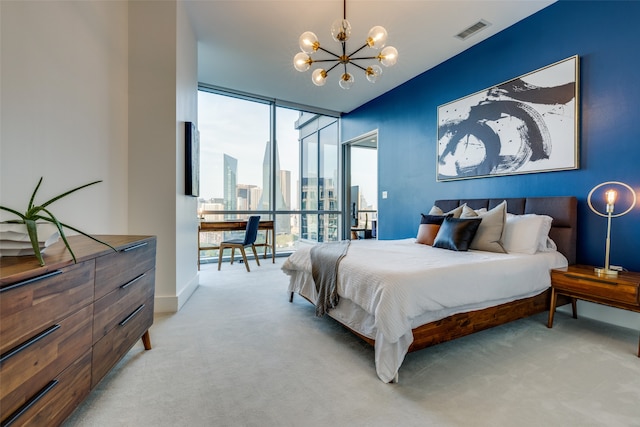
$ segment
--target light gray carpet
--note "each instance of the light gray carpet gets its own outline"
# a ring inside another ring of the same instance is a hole
[[[384,384],[375,375],[373,350],[329,318],[314,318],[314,307],[298,296],[291,305],[286,291],[288,279],[280,270],[282,257],[274,265],[265,260],[260,268],[251,260],[251,274],[240,264],[224,264],[220,273],[214,263],[202,265],[201,285],[179,313],[157,316],[151,331],[153,350],[145,352],[138,343],[68,420],[67,426],[485,426],[640,426],[640,359],[636,357],[638,331],[557,313],[553,329],[546,329],[546,313],[407,355],[400,372],[400,384]]]

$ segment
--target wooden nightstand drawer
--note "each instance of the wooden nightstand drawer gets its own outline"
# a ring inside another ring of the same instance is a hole
[[[593,267],[581,265],[571,265],[564,269],[557,269],[551,270],[551,280],[552,290],[549,316],[547,326],[552,329],[558,295],[565,295],[572,299],[573,318],[577,319],[577,308],[576,299],[588,301],[607,305],[640,313],[640,303],[638,290],[640,286],[640,273],[634,272],[621,272],[615,277],[597,275]],[[637,351],[640,358],[640,343]]]
[[[142,303],[133,311],[119,321],[117,326],[95,344],[93,348],[92,371],[92,388],[95,387],[104,376],[121,358],[151,326],[153,322],[153,308],[154,300],[152,295],[150,298]]]
[[[107,255],[96,258],[95,299],[99,299],[120,286],[129,282],[142,274],[155,267],[156,241],[154,237],[149,239],[142,240],[123,248],[117,252],[112,252]]]
[[[583,271],[577,268],[573,271],[566,271],[552,270],[551,275],[553,287],[560,292],[565,291],[578,294],[590,298],[597,300],[602,299],[608,301],[613,301],[633,305],[640,306],[640,302],[638,292],[638,283],[627,279],[624,274],[620,274],[617,278],[596,277],[590,270]]]
[[[87,351],[85,354],[54,379],[46,384],[33,395],[22,406],[11,412],[7,411],[7,418],[2,420],[2,425],[23,426],[56,426],[61,424],[73,411],[88,394],[90,390],[91,370],[91,351]],[[3,411],[8,408],[3,407]]]
[[[2,361],[0,367],[0,405],[4,414],[12,413],[24,404],[50,382],[63,370],[90,348],[91,340],[93,306],[89,305],[70,316],[56,323],[51,325],[18,346],[7,352],[2,354]]]
[[[103,337],[112,329],[117,326],[125,318],[147,300],[154,298],[155,268],[146,272],[117,288],[94,303],[94,312],[93,341],[95,343]]]
[[[94,260],[81,263],[62,268],[40,276],[18,282],[5,287],[0,290],[0,311],[2,318],[0,325],[0,334],[2,338],[0,345],[0,354],[3,354],[25,340],[79,309],[92,303],[94,295]]]

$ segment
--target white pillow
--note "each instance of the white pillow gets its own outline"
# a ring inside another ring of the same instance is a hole
[[[557,246],[555,242],[549,237],[547,236],[545,240],[544,238],[542,243],[541,241],[541,245],[538,249],[539,252],[550,252],[557,251]]]
[[[533,254],[543,247],[547,248],[547,241],[548,235],[553,219],[546,215],[539,215],[533,214],[519,215],[507,214],[502,241],[502,245],[508,253],[518,253]]]

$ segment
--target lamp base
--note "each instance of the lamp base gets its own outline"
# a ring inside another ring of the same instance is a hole
[[[594,272],[599,276],[610,277],[618,277],[618,271],[604,268],[594,268]]]

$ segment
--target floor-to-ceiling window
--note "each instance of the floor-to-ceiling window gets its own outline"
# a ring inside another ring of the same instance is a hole
[[[276,246],[279,253],[294,250],[300,240],[323,241],[338,240],[341,236],[341,211],[339,185],[340,170],[338,126],[338,117],[279,106],[273,101],[226,93],[202,86],[198,98],[198,126],[200,134],[200,194],[198,209],[200,217],[207,221],[245,219],[250,215],[258,214],[263,219],[275,220]],[[206,244],[214,245],[232,236],[232,232],[203,234],[201,238]],[[204,258],[217,256],[217,251],[206,251],[201,254]]]

